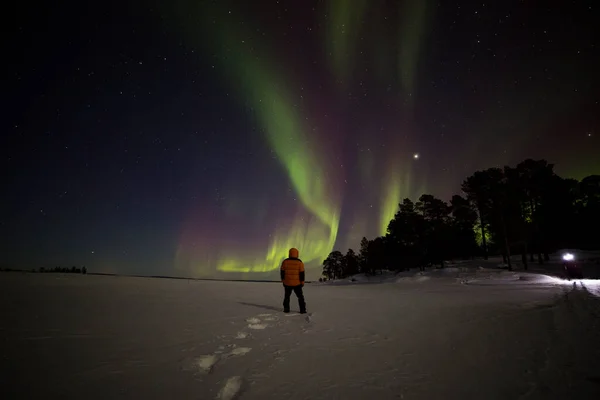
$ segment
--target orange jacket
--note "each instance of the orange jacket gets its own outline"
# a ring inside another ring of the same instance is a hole
[[[298,258],[299,253],[297,249],[293,248],[289,250],[289,257],[282,262],[281,269],[281,280],[285,286],[296,286],[303,285],[305,280],[305,271],[303,262]]]

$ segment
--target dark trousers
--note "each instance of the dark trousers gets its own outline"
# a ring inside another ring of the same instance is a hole
[[[283,305],[285,312],[289,312],[290,308],[290,298],[293,291],[298,299],[298,301],[300,312],[306,312],[306,305],[303,293],[303,289],[302,285],[294,286],[288,286],[284,285],[284,291],[285,289]]]

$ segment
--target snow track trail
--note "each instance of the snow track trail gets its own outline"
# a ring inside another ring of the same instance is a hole
[[[547,398],[551,395],[555,398],[562,398],[572,396],[577,397],[577,393],[595,393],[600,397],[600,371],[595,366],[594,357],[596,361],[600,355],[599,346],[594,346],[593,342],[598,340],[600,316],[600,299],[590,293],[584,284],[575,281],[572,287],[565,287],[563,296],[558,301],[554,309],[550,336],[551,340],[546,349],[545,366],[539,370],[538,381],[530,393],[523,398]],[[558,386],[556,382],[563,383]]]
[[[254,381],[270,371],[276,364],[285,360],[285,350],[273,345],[278,340],[272,340],[272,336],[283,336],[309,332],[304,326],[312,321],[312,313],[306,314],[291,313],[278,315],[269,313],[262,313],[245,319],[246,325],[245,329],[238,331],[233,340],[239,341],[257,339],[262,342],[259,347],[262,353],[271,354],[271,362],[258,358],[260,369],[249,363],[239,363],[246,367],[246,371],[260,370],[262,374],[243,374],[230,377],[225,380],[220,376],[214,380],[214,385],[222,385],[217,398],[231,400],[239,398],[244,387],[254,384]],[[188,360],[184,361],[187,365],[184,370],[203,375],[213,374],[232,358],[244,356],[254,350],[250,347],[238,347],[232,340],[222,342],[212,354],[202,355],[191,362],[198,368],[190,368]],[[250,331],[264,331],[269,329],[274,332],[262,332],[263,336],[252,335]],[[208,379],[204,377],[203,382],[208,383]],[[241,368],[235,367],[239,374]],[[294,319],[282,317],[298,317]]]

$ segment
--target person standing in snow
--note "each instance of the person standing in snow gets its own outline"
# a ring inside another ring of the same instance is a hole
[[[305,271],[303,262],[299,258],[299,251],[295,248],[291,248],[289,251],[289,257],[283,261],[280,270],[281,278],[284,288],[284,299],[283,304],[285,313],[290,313],[290,299],[292,291],[294,292],[298,299],[299,307],[302,314],[306,313],[306,305],[303,293],[303,288],[305,280]]]

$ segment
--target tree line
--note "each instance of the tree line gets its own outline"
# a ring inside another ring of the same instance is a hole
[[[68,273],[87,274],[87,269],[84,265],[82,268],[74,266],[70,267],[66,267],[56,266],[57,267],[49,268],[41,267],[38,269],[33,268],[28,270],[24,269],[6,267],[4,268],[0,268],[0,272],[32,272],[37,273],[35,272],[44,273]]]
[[[336,249],[323,262],[323,279],[340,279],[359,273],[373,274],[384,269],[397,271],[415,268],[423,269],[429,265],[440,265],[443,269],[445,260],[479,257],[487,259],[489,255],[501,254],[509,270],[513,268],[510,255],[520,254],[523,266],[526,270],[529,262],[543,263],[549,261],[549,254],[561,248],[574,248],[592,250],[600,248],[600,175],[590,175],[580,180],[560,178],[554,171],[554,165],[544,160],[526,159],[515,167],[491,168],[476,172],[464,180],[461,186],[462,193],[454,195],[448,203],[430,194],[422,194],[415,203],[407,197],[400,204],[397,212],[389,224],[385,235],[369,240],[363,236],[358,254],[350,248],[345,255]]]
[[[42,273],[68,273],[87,274],[87,268],[84,266],[80,268],[75,266],[70,267],[65,267],[56,266],[56,267],[47,269],[43,267],[40,267],[39,272]]]

